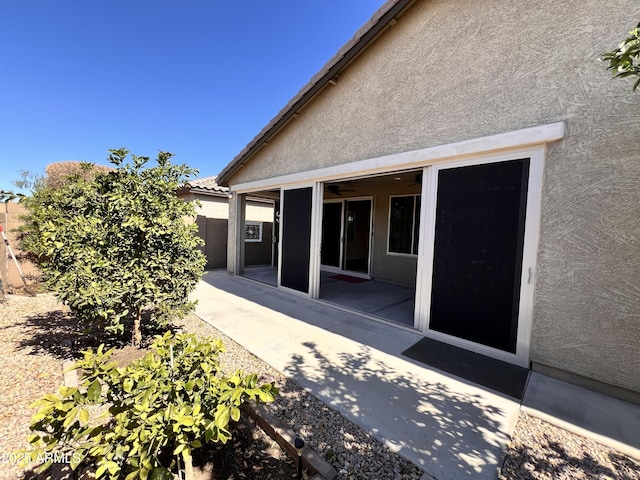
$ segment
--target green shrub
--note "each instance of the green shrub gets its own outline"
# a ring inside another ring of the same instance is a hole
[[[54,292],[84,326],[123,334],[126,326],[131,325],[132,343],[138,347],[142,341],[141,322],[148,319],[151,324],[163,326],[187,314],[195,305],[187,298],[202,276],[206,257],[197,249],[204,243],[196,234],[197,226],[184,220],[195,215],[194,205],[177,198],[175,192],[179,185],[196,171],[184,165],[171,164],[172,153],[159,152],[155,166],[146,168],[149,158],[132,155],[132,161],[127,163],[127,149],[112,150],[109,159],[115,168],[90,175],[72,175],[54,189],[39,181],[30,197],[23,199],[28,212],[23,221],[21,247],[38,265],[44,276],[47,288]],[[91,169],[90,165],[83,164],[82,169]]]
[[[33,405],[39,408],[32,421],[31,429],[36,432],[29,440],[33,447],[32,458],[51,458],[46,452],[56,452],[71,459],[71,466],[74,471],[83,460],[96,466],[97,478],[122,479],[155,479],[170,478],[170,472],[175,471],[180,461],[184,462],[188,480],[192,474],[191,465],[192,452],[210,442],[226,443],[231,437],[229,423],[240,418],[240,406],[247,401],[272,402],[278,392],[273,384],[257,385],[257,375],[239,372],[229,377],[220,370],[218,355],[225,350],[221,340],[202,341],[190,334],[173,334],[169,332],[154,341],[149,352],[142,358],[123,368],[110,361],[111,350],[105,352],[101,345],[95,353],[91,350],[84,352],[84,358],[75,364],[82,371],[80,388],[60,387],[58,394],[48,394]],[[91,412],[102,404],[106,410],[100,417],[92,418]],[[40,467],[45,470],[51,462],[47,462]]]

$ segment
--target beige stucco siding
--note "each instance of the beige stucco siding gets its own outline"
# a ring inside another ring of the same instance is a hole
[[[224,197],[200,195],[199,194],[187,193],[179,196],[185,201],[194,202],[196,213],[197,214],[209,218],[213,218],[224,219],[228,218],[229,213],[228,208],[228,198]],[[199,200],[199,205],[195,202]]]
[[[210,196],[199,194],[188,193],[179,196],[185,201],[194,202],[196,214],[209,218],[226,219],[229,217],[229,199],[226,197]],[[249,200],[247,203],[247,211],[246,220],[250,221],[273,222],[273,204],[262,202]],[[198,201],[199,205],[195,202]]]
[[[501,0],[419,1],[339,77],[336,86],[329,86],[230,179],[234,184],[459,141],[559,121],[566,122],[566,138],[549,146],[543,184],[542,215],[530,360],[640,391],[640,173],[640,121],[637,113],[640,94],[631,92],[631,81],[613,80],[598,56],[617,45],[640,16],[640,4],[634,0],[601,1],[561,0],[505,2]]]
[[[273,222],[274,218],[274,209],[273,204],[270,203],[254,202],[250,200],[247,202],[246,213],[246,221]]]

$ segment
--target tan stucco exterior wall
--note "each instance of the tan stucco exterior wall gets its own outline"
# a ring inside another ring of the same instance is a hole
[[[200,203],[200,205],[195,204],[196,214],[210,218],[224,219],[228,218],[229,213],[228,208],[228,200],[226,197],[208,196],[190,193],[182,197],[185,201],[195,202],[197,199]]]
[[[640,4],[635,0],[559,0],[506,2],[499,0],[419,1],[340,76],[336,86],[329,86],[230,180],[234,184],[515,130],[559,121],[566,122],[566,138],[549,146],[543,184],[542,219],[530,360],[640,392],[640,180],[638,94],[631,93],[631,81],[613,80],[598,56],[616,46],[640,16]]]
[[[248,200],[246,210],[246,221],[273,222],[274,218],[274,209],[273,204],[269,203],[265,203]]]
[[[209,218],[225,219],[229,218],[229,199],[225,197],[210,196],[189,193],[178,196],[184,200],[195,204],[196,214]],[[273,204],[257,201],[248,200],[247,205],[247,216],[246,220],[252,221],[273,222]],[[194,203],[198,200],[200,205]]]

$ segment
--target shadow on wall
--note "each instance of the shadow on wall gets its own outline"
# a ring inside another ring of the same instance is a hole
[[[385,427],[378,433],[376,425],[393,425],[393,431],[408,431],[418,426],[424,434],[419,441],[406,436],[406,440],[385,438],[387,446],[406,458],[412,459],[419,458],[419,466],[432,475],[442,479],[466,476],[472,477],[492,471],[497,473],[502,459],[496,457],[496,437],[501,444],[509,441],[506,435],[500,433],[499,419],[503,414],[502,410],[488,404],[480,396],[452,391],[447,385],[440,383],[415,382],[410,378],[401,377],[398,373],[373,357],[371,348],[361,346],[358,355],[340,354],[337,361],[329,357],[313,341],[304,344],[318,365],[308,365],[303,355],[295,355],[285,371],[304,386],[305,381],[314,384],[314,391],[323,399],[368,430],[384,436]],[[351,378],[366,384],[366,389],[350,389]],[[375,399],[362,397],[361,391],[376,392]],[[406,418],[402,413],[407,408],[418,413]],[[403,405],[402,411],[395,407],[400,401]],[[450,470],[451,465],[456,465],[456,473]]]

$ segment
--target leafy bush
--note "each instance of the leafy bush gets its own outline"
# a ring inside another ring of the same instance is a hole
[[[90,175],[75,175],[67,178],[66,182],[53,188],[39,181],[30,197],[23,200],[29,212],[23,219],[21,250],[29,251],[43,273],[47,288],[55,292],[85,326],[103,328],[119,334],[125,333],[125,325],[132,324],[132,344],[140,345],[143,313],[148,314],[150,323],[162,326],[188,313],[193,307],[187,297],[202,276],[206,257],[197,248],[203,241],[195,234],[197,226],[184,220],[195,215],[194,205],[176,198],[175,192],[181,182],[195,171],[183,165],[171,165],[171,153],[159,152],[156,167],[144,168],[150,158],[132,155],[132,163],[126,163],[127,149],[112,150],[109,159],[116,168],[109,171],[97,171]]]
[[[629,32],[629,36],[622,41],[617,49],[607,53],[602,56],[602,60],[609,61],[608,69],[612,71],[616,78],[622,78],[630,76],[636,77],[640,77],[640,25],[639,23],[637,27]],[[633,88],[634,92],[640,85],[640,78],[635,81]]]
[[[69,458],[74,471],[82,461],[92,462],[96,467],[96,478],[121,479],[171,478],[170,472],[176,469],[179,457],[184,462],[188,480],[192,476],[191,467],[192,452],[209,442],[227,442],[231,437],[229,422],[240,418],[240,405],[249,400],[272,402],[278,392],[272,383],[257,386],[257,375],[239,372],[229,377],[220,370],[218,355],[225,350],[221,340],[202,341],[190,334],[173,334],[169,332],[155,340],[148,354],[124,368],[118,368],[115,362],[108,361],[113,350],[105,351],[101,345],[96,352],[86,351],[83,359],[75,364],[82,372],[80,388],[60,387],[58,394],[48,394],[33,405],[39,408],[32,421],[31,430],[38,432],[28,439],[34,447],[32,458],[51,458],[50,451]],[[91,418],[92,404],[109,406],[102,418]],[[44,471],[51,462],[42,465]]]

